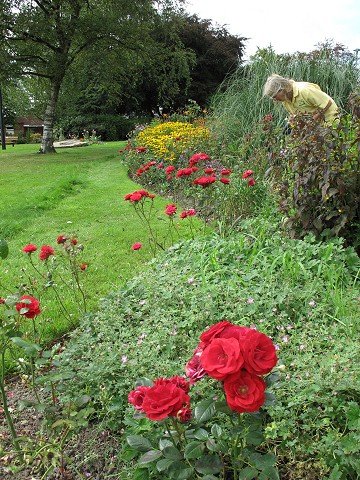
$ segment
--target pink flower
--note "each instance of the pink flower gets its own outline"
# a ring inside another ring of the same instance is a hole
[[[255,185],[256,184],[256,180],[255,182],[254,177],[253,179],[252,177],[248,179],[248,186],[251,187]]]
[[[198,381],[202,378],[207,374],[201,365],[200,358],[203,352],[202,348],[198,346],[195,350],[192,358],[188,362],[185,367],[185,371],[186,375],[189,379],[189,384],[193,384]]]
[[[251,176],[254,172],[251,170],[247,170],[243,172],[242,178],[245,179]]]
[[[37,250],[37,246],[34,244],[29,244],[25,246],[24,246],[22,250],[25,253],[30,254],[36,251]]]
[[[55,251],[54,251],[53,247],[52,247],[48,245],[43,245],[40,250],[39,257],[39,259],[43,261],[48,259],[51,255],[54,255]]]
[[[135,251],[141,249],[142,247],[142,243],[138,242],[134,243],[131,247],[131,249]]]
[[[172,204],[168,204],[165,209],[165,214],[169,216],[171,216],[175,215],[177,209],[176,205]]]

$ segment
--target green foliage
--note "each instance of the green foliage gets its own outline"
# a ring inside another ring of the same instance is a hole
[[[266,441],[279,443],[279,451],[289,469],[294,469],[294,458],[300,468],[303,457],[308,463],[308,471],[313,470],[321,478],[338,464],[344,478],[354,478],[356,455],[352,453],[342,455],[341,445],[351,433],[350,424],[345,421],[344,401],[357,403],[360,390],[358,364],[354,359],[358,334],[355,278],[359,261],[351,249],[344,249],[339,241],[320,244],[311,236],[299,241],[287,239],[276,233],[277,227],[259,218],[257,223],[242,223],[242,232],[227,238],[217,236],[173,246],[161,258],[154,261],[122,290],[105,298],[99,312],[83,321],[62,356],[62,369],[75,373],[75,381],[62,386],[64,399],[83,390],[97,403],[99,416],[105,418],[116,429],[121,425],[127,401],[127,394],[138,377],[147,375],[150,370],[153,376],[172,375],[191,355],[200,332],[208,325],[225,318],[238,324],[257,326],[280,345],[280,357],[284,365],[276,392],[278,403],[268,407],[271,421],[266,430]],[[296,479],[307,478],[303,471],[298,471]],[[339,448],[338,461],[333,456],[334,448]]]
[[[281,206],[289,218],[287,224],[292,236],[303,236],[309,232],[313,232],[317,237],[341,236],[345,238],[351,246],[359,247],[359,221],[360,217],[359,204],[360,181],[359,144],[359,122],[349,115],[341,117],[340,122],[332,128],[324,128],[306,116],[300,116],[296,118],[293,130],[282,156],[282,173],[283,183],[280,187],[280,196]],[[284,164],[289,166],[284,169]]]
[[[273,73],[292,78],[298,81],[309,81],[317,84],[336,101],[340,107],[346,108],[350,93],[357,87],[359,76],[355,55],[337,45],[325,44],[320,45],[319,49],[309,53],[302,53],[277,55],[272,49],[260,50],[252,57],[248,65],[239,68],[235,74],[226,82],[226,91],[220,93],[214,100],[212,107],[212,119],[213,129],[221,143],[239,146],[243,142],[246,135],[252,131],[264,116],[270,112],[274,114],[275,122],[279,125],[283,125],[285,112],[281,105],[275,105],[270,99],[262,97],[263,87],[268,76]]]
[[[72,134],[80,137],[84,137],[86,132],[96,131],[103,141],[125,140],[130,132],[140,123],[143,123],[149,120],[149,117],[127,117],[120,115],[93,114],[95,115],[79,115],[71,117],[62,118],[57,124],[57,127],[62,129],[65,135]]]

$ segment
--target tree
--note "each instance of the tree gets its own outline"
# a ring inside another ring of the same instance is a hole
[[[232,35],[227,30],[224,26],[213,26],[211,20],[205,19],[201,19],[196,15],[184,16],[182,24],[180,28],[179,35],[182,42],[187,49],[191,49],[196,55],[196,61],[191,73],[191,83],[188,92],[188,97],[196,101],[199,105],[204,106],[208,103],[211,96],[228,75],[233,74],[241,64],[244,51],[246,38]],[[184,105],[186,98],[180,99]]]
[[[74,61],[88,49],[99,43],[108,49],[115,45],[122,45],[123,49],[133,50],[140,39],[144,40],[147,30],[147,22],[157,15],[153,0],[77,0],[3,0],[0,9],[0,20],[5,27],[1,33],[6,46],[6,64],[12,65],[16,75],[33,76],[47,79],[49,85],[47,104],[44,116],[44,133],[40,151],[44,153],[53,152],[53,130],[56,108],[62,83]]]

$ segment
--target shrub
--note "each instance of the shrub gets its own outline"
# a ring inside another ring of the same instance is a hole
[[[342,236],[351,244],[359,243],[360,191],[359,154],[358,141],[360,133],[359,122],[348,115],[342,116],[338,125],[333,128],[325,128],[319,125],[307,116],[297,115],[292,133],[283,156],[284,164],[288,163],[289,169],[283,168],[283,183],[281,187],[281,207],[290,218],[287,222],[288,227],[292,236],[303,236],[312,231],[317,237]]]
[[[136,146],[144,146],[148,148],[150,153],[159,159],[169,162],[176,162],[181,153],[187,150],[197,147],[209,138],[209,134],[208,129],[202,126],[198,126],[185,122],[163,122],[161,123],[155,122],[139,132],[135,139]]]

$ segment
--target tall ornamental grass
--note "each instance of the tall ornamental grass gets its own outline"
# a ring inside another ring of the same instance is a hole
[[[347,109],[347,104],[350,93],[355,90],[359,83],[360,77],[355,56],[341,46],[328,44],[324,44],[312,52],[281,55],[276,54],[271,48],[258,50],[245,67],[240,67],[228,81],[226,92],[218,93],[213,100],[211,121],[212,129],[216,132],[220,143],[229,143],[236,146],[242,143],[246,135],[255,130],[258,123],[265,115],[271,112],[279,125],[283,124],[286,113],[282,106],[267,98],[263,98],[263,87],[268,76],[273,73],[292,78],[297,81],[309,81],[317,84],[334,99],[341,109]]]

